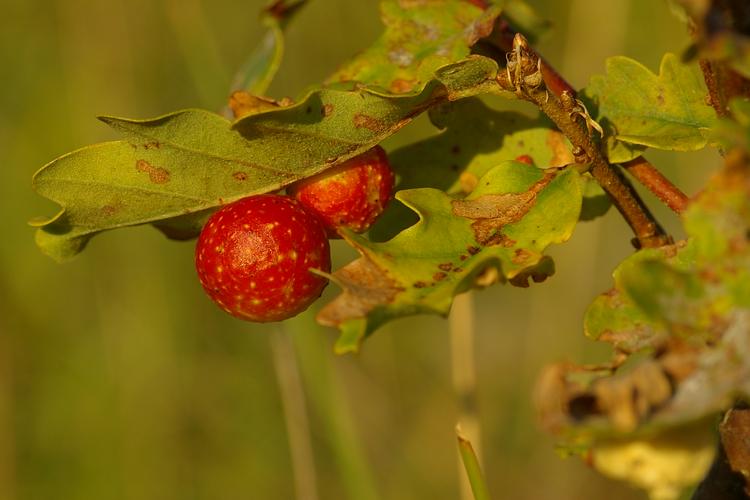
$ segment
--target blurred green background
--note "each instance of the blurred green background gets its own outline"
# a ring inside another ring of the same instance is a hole
[[[295,423],[295,412],[284,411],[276,367],[294,367],[284,340],[291,337],[306,395],[318,497],[322,499],[459,499],[454,430],[458,409],[451,382],[448,321],[422,316],[394,322],[367,341],[361,355],[337,357],[331,351],[336,332],[314,326],[311,312],[280,326],[246,324],[226,316],[203,295],[193,269],[193,244],[168,241],[148,226],[99,235],[74,262],[59,266],[36,250],[28,218],[52,214],[57,208],[30,191],[31,174],[54,157],[87,144],[116,137],[94,118],[98,113],[146,118],[184,107],[221,108],[235,70],[264,33],[257,19],[262,0],[0,0],[0,206],[7,222],[0,250],[0,500],[46,500],[293,499],[295,494],[286,418]],[[534,499],[643,498],[642,494],[598,476],[577,459],[562,460],[554,453],[554,439],[537,428],[532,403],[533,383],[543,365],[563,359],[596,361],[608,351],[583,339],[581,317],[592,297],[610,287],[612,267],[631,251],[629,230],[614,211],[598,221],[579,225],[572,241],[552,251],[559,273],[547,282],[524,290],[499,285],[475,295],[477,392],[485,470],[494,498]],[[556,27],[539,48],[577,87],[584,86],[609,55],[628,54],[656,71],[663,51],[679,52],[688,44],[685,29],[662,0],[529,0]],[[288,29],[287,56],[270,95],[292,96],[331,73],[340,63],[375,40],[380,30],[376,0],[313,0]],[[689,193],[696,191],[719,162],[713,152],[690,154],[651,153],[648,157]],[[422,118],[383,144],[390,149],[431,132]],[[679,236],[677,218],[658,208],[659,218]],[[335,244],[337,266],[353,258],[350,249]],[[337,291],[331,285],[322,303]]]

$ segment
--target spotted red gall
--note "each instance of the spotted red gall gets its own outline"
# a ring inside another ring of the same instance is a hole
[[[280,321],[300,313],[319,297],[327,283],[326,279],[312,273],[310,268],[330,272],[330,251],[324,227],[318,219],[306,211],[299,202],[285,196],[267,194],[245,198],[225,206],[211,216],[201,232],[196,246],[195,261],[200,282],[211,299],[225,311],[241,319],[258,322]]]
[[[318,216],[323,222],[330,237],[337,237],[337,228],[345,227],[359,233],[368,230],[384,210],[391,196],[394,184],[394,177],[385,151],[378,145],[371,149],[315,176],[299,181],[288,188],[289,194]]]

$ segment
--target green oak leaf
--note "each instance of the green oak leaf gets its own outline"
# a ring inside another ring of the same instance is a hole
[[[461,60],[469,55],[471,46],[480,38],[489,34],[501,9],[495,5],[483,11],[465,0],[421,0],[417,1],[383,0],[380,5],[382,19],[386,30],[373,45],[341,68],[328,79],[328,83],[354,81],[380,87],[394,93],[412,92],[429,81],[437,68]]]
[[[558,167],[574,163],[569,142],[545,117],[532,118],[518,112],[493,110],[478,98],[469,98],[448,103],[432,108],[429,113],[432,122],[438,129],[433,136],[389,152],[390,162],[399,179],[398,189],[429,187],[445,191],[452,195],[464,195],[473,189],[479,178],[501,162],[521,158],[539,168]],[[401,204],[393,204],[369,233],[371,238],[382,242],[415,222],[414,213]],[[589,175],[584,175],[584,209],[581,215],[583,220],[589,220],[605,213],[611,204],[607,195]]]
[[[548,245],[565,241],[569,238],[578,219],[581,207],[581,177],[574,168],[540,170],[520,162],[508,161],[496,166],[480,178],[476,188],[465,198],[454,198],[442,191],[430,188],[399,191],[395,197],[419,215],[419,221],[387,242],[375,243],[355,234],[345,234],[347,239],[363,256],[334,273],[332,280],[343,287],[343,293],[319,311],[318,322],[341,329],[341,336],[336,346],[337,352],[356,351],[363,339],[384,323],[399,317],[420,313],[448,314],[454,296],[477,285],[484,286],[498,280],[508,281],[518,286],[528,286],[528,278],[541,282],[555,271],[551,260],[542,253]]]
[[[643,146],[676,151],[691,151],[701,149],[708,144],[709,133],[716,123],[716,112],[706,103],[707,89],[697,64],[682,64],[674,54],[667,54],[663,57],[658,76],[636,61],[623,56],[610,57],[606,63],[606,75],[594,76],[584,92],[585,98],[592,103],[592,113],[605,130],[609,159],[613,162],[622,162],[632,159],[640,154]]]
[[[295,181],[317,173],[370,148],[405,125],[416,115],[447,100],[462,98],[476,92],[494,92],[497,64],[488,58],[472,56],[464,61],[438,69],[434,78],[416,94],[393,95],[361,88],[354,90],[323,89],[310,93],[301,103],[247,116],[232,124],[217,114],[200,110],[185,110],[149,120],[135,120],[107,117],[101,119],[126,136],[123,140],[93,145],[65,155],[51,162],[34,175],[33,185],[36,192],[62,205],[62,211],[49,219],[33,222],[38,228],[36,240],[42,251],[58,260],[66,260],[81,251],[92,236],[100,231],[153,222],[169,236],[185,239],[196,235],[206,215],[220,206],[249,195],[278,190]]]

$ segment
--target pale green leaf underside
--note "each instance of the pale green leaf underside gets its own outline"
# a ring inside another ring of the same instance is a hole
[[[233,124],[216,114],[200,110],[185,110],[150,120],[102,119],[124,135],[124,140],[86,147],[58,158],[39,171],[34,178],[34,188],[42,195],[60,204],[65,211],[39,225],[37,241],[43,251],[58,260],[69,258],[82,249],[90,236],[104,230],[146,223],[158,223],[167,234],[188,238],[200,225],[191,219],[193,213],[198,220],[221,205],[253,194],[277,190],[299,179],[307,177],[368,149],[409,122],[413,117],[439,103],[481,92],[495,92],[496,63],[486,58],[474,56],[461,62],[439,69],[432,81],[417,93],[397,96],[361,89],[352,91],[327,89],[318,90],[296,105],[246,117]]]
[[[593,77],[584,94],[597,108],[596,119],[604,128],[607,134],[610,160],[614,162],[626,161],[640,154],[640,150],[627,148],[617,142],[668,150],[689,151],[700,149],[707,145],[709,131],[716,125],[716,113],[706,102],[707,90],[700,71],[696,64],[682,64],[674,54],[666,54],[662,60],[658,76],[638,62],[623,56],[610,57],[606,63],[606,74]]]
[[[484,278],[494,271],[500,280],[510,280],[521,286],[526,285],[528,276],[540,281],[553,272],[551,261],[541,253],[550,244],[563,242],[569,238],[578,219],[581,207],[581,184],[579,174],[573,169],[545,171],[521,163],[511,161],[502,163],[485,174],[474,191],[465,200],[458,200],[439,190],[428,188],[405,190],[397,193],[397,198],[419,215],[419,222],[385,243],[377,243],[349,234],[347,238],[363,256],[335,273],[335,278],[344,288],[344,293],[324,308],[318,318],[322,323],[339,327],[342,333],[336,349],[340,352],[357,350],[361,341],[381,325],[395,318],[418,313],[448,314],[454,296],[474,286],[478,276],[485,271]]]

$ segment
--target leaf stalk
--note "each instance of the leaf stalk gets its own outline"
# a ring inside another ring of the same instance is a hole
[[[655,168],[645,157],[640,156],[622,164],[622,167],[645,187],[655,195],[667,206],[676,213],[680,214],[686,209],[689,202],[688,196],[684,193]]]

